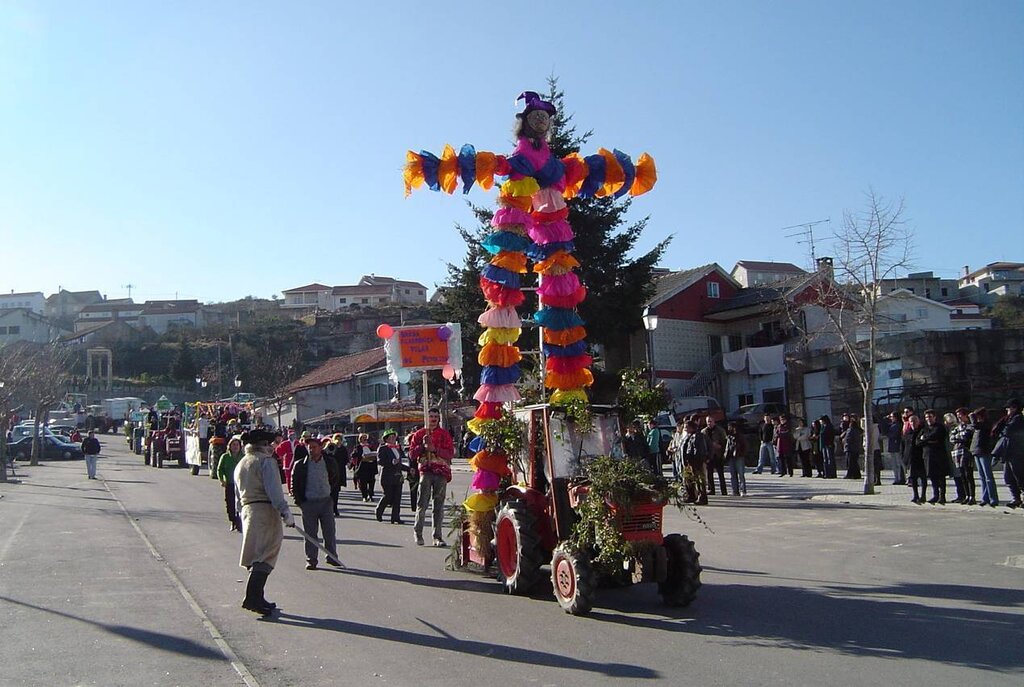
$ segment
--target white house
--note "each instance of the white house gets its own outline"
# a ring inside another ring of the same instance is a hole
[[[991,319],[981,316],[977,307],[971,308],[964,305],[953,305],[939,302],[914,294],[905,288],[880,296],[878,303],[879,320],[878,331],[881,336],[917,331],[943,331],[973,329],[991,329]],[[868,339],[868,329],[859,326],[856,340],[861,341]]]
[[[731,272],[730,276],[743,287],[747,288],[776,283],[798,276],[806,274],[806,271],[791,263],[763,261],[742,260],[737,262]]]
[[[138,317],[138,325],[152,328],[157,334],[163,334],[169,329],[179,327],[196,327],[205,325],[202,306],[197,300],[169,300],[167,301],[147,301]]]
[[[1024,296],[1024,263],[1016,262],[993,262],[980,269],[971,272],[968,266],[964,266],[964,274],[959,281],[959,295],[979,304],[990,305],[1001,297],[1010,296]]]
[[[0,309],[0,347],[16,342],[48,343],[60,337],[64,332],[46,318],[34,312],[29,307]]]
[[[46,300],[41,292],[26,292],[16,293],[12,290],[10,294],[4,294],[0,295],[0,310],[20,308],[26,308],[38,315],[43,315],[45,310]]]
[[[392,396],[385,366],[385,352],[383,346],[373,349],[330,359],[319,367],[304,375],[288,386],[285,392],[290,398],[282,412],[281,423],[287,425],[297,418],[302,421],[329,413],[344,411],[367,403],[389,400]],[[276,421],[275,412],[268,407],[264,411],[264,415]]]
[[[372,275],[363,276],[357,284],[331,287],[316,283],[283,291],[284,299],[283,308],[295,311],[325,310],[335,312],[345,310],[354,306],[375,307],[391,304],[423,304],[427,302],[425,286],[417,282]]]

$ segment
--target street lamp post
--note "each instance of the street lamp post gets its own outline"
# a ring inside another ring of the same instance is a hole
[[[653,389],[655,385],[654,350],[653,336],[658,324],[658,316],[652,311],[650,307],[644,309],[642,317],[644,327],[647,333],[647,361],[650,368],[650,384]]]
[[[236,391],[241,388],[242,384],[242,379],[238,376],[237,375],[234,379],[234,385],[236,389]]]

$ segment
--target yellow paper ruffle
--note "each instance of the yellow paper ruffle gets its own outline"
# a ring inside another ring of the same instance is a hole
[[[579,261],[570,254],[564,251],[558,251],[546,259],[534,265],[533,271],[537,273],[555,275],[564,273],[580,266]]]
[[[473,493],[464,502],[464,506],[467,510],[477,512],[486,512],[494,509],[498,502],[498,498],[497,494],[481,493]]]
[[[520,351],[516,346],[508,344],[501,344],[492,342],[483,346],[478,355],[478,361],[480,365],[487,366],[508,367],[521,361],[522,357]]]
[[[486,424],[495,420],[482,418],[476,418],[474,417],[466,422],[467,429],[475,435],[479,436],[481,435]]]
[[[516,273],[526,273],[527,256],[523,253],[507,251],[500,251],[495,257],[490,260],[491,265]]]
[[[494,182],[494,175],[496,164],[496,154],[489,152],[477,152],[475,160],[475,174],[476,182],[483,190],[490,190]]]
[[[412,151],[407,151],[407,159],[403,173],[405,189],[405,196],[409,196],[413,190],[423,185],[425,181],[423,171],[422,162],[422,158],[419,154]]]
[[[521,328],[489,328],[484,330],[478,339],[478,345],[485,346],[490,343],[503,344],[510,344],[516,342],[521,334]]]
[[[438,169],[438,179],[441,190],[448,194],[452,194],[458,186],[459,180],[459,167],[457,154],[451,145],[446,144],[443,150]]]
[[[596,197],[605,197],[611,195],[620,189],[625,181],[625,173],[620,163],[613,153],[601,147],[598,152],[605,160],[605,179],[601,188],[599,188],[595,194]]]
[[[503,183],[500,190],[503,196],[516,196],[520,197],[525,196],[529,197],[540,190],[538,182],[532,177],[526,177],[516,180],[509,180]]]
[[[550,395],[549,400],[550,404],[555,405],[561,405],[566,404],[572,401],[576,401],[589,402],[586,393],[583,389],[560,389],[555,391]]]
[[[651,190],[654,186],[657,180],[657,175],[654,158],[644,152],[638,159],[635,166],[635,178],[630,190],[630,195],[635,196],[641,195]]]

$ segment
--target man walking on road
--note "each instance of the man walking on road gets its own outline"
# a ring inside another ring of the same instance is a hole
[[[90,430],[87,436],[82,442],[81,446],[85,459],[87,470],[87,479],[96,479],[96,473],[97,459],[101,449],[99,441],[94,437],[94,431]]]
[[[279,470],[270,444],[275,435],[265,430],[257,429],[242,434],[241,439],[244,446],[244,455],[235,470],[236,510],[241,513],[243,529],[240,565],[250,571],[245,596],[242,603],[244,609],[267,617],[277,606],[265,599],[264,590],[269,575],[276,564],[283,540],[282,522],[289,527],[294,526],[294,519],[282,490]]]
[[[451,462],[454,455],[454,445],[451,435],[444,429],[440,427],[440,411],[436,408],[431,408],[428,412],[428,422],[426,427],[416,431],[413,435],[410,444],[410,456],[418,462],[421,478],[419,488],[418,509],[414,524],[415,540],[417,545],[424,545],[423,532],[427,508],[432,503],[433,546],[446,547],[443,537],[443,525],[444,505],[447,483],[451,481]]]
[[[341,566],[337,556],[333,499],[332,494],[335,488],[340,486],[340,468],[333,457],[324,453],[320,438],[310,437],[304,440],[309,454],[293,464],[291,480],[293,496],[302,513],[302,527],[311,538],[318,537],[318,531],[322,531],[324,545],[334,558],[329,557],[325,560],[331,566]],[[318,547],[307,539],[305,543],[306,570],[316,570],[318,561]]]

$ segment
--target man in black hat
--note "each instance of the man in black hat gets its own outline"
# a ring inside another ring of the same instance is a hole
[[[1022,413],[1021,400],[1017,398],[1010,398],[1005,405],[1006,415],[992,432],[998,438],[992,453],[1004,460],[1004,481],[1008,486],[1012,496],[1012,501],[1008,504],[1010,508],[1018,508],[1022,506],[1022,491],[1024,491],[1024,417]]]
[[[242,545],[240,565],[250,571],[242,608],[264,616],[269,615],[277,606],[264,598],[264,590],[267,579],[276,564],[283,540],[283,524],[291,527],[296,523],[281,488],[280,474],[270,444],[275,435],[267,430],[257,429],[242,434],[241,439],[244,446],[244,455],[234,470],[236,512],[242,514]]]

